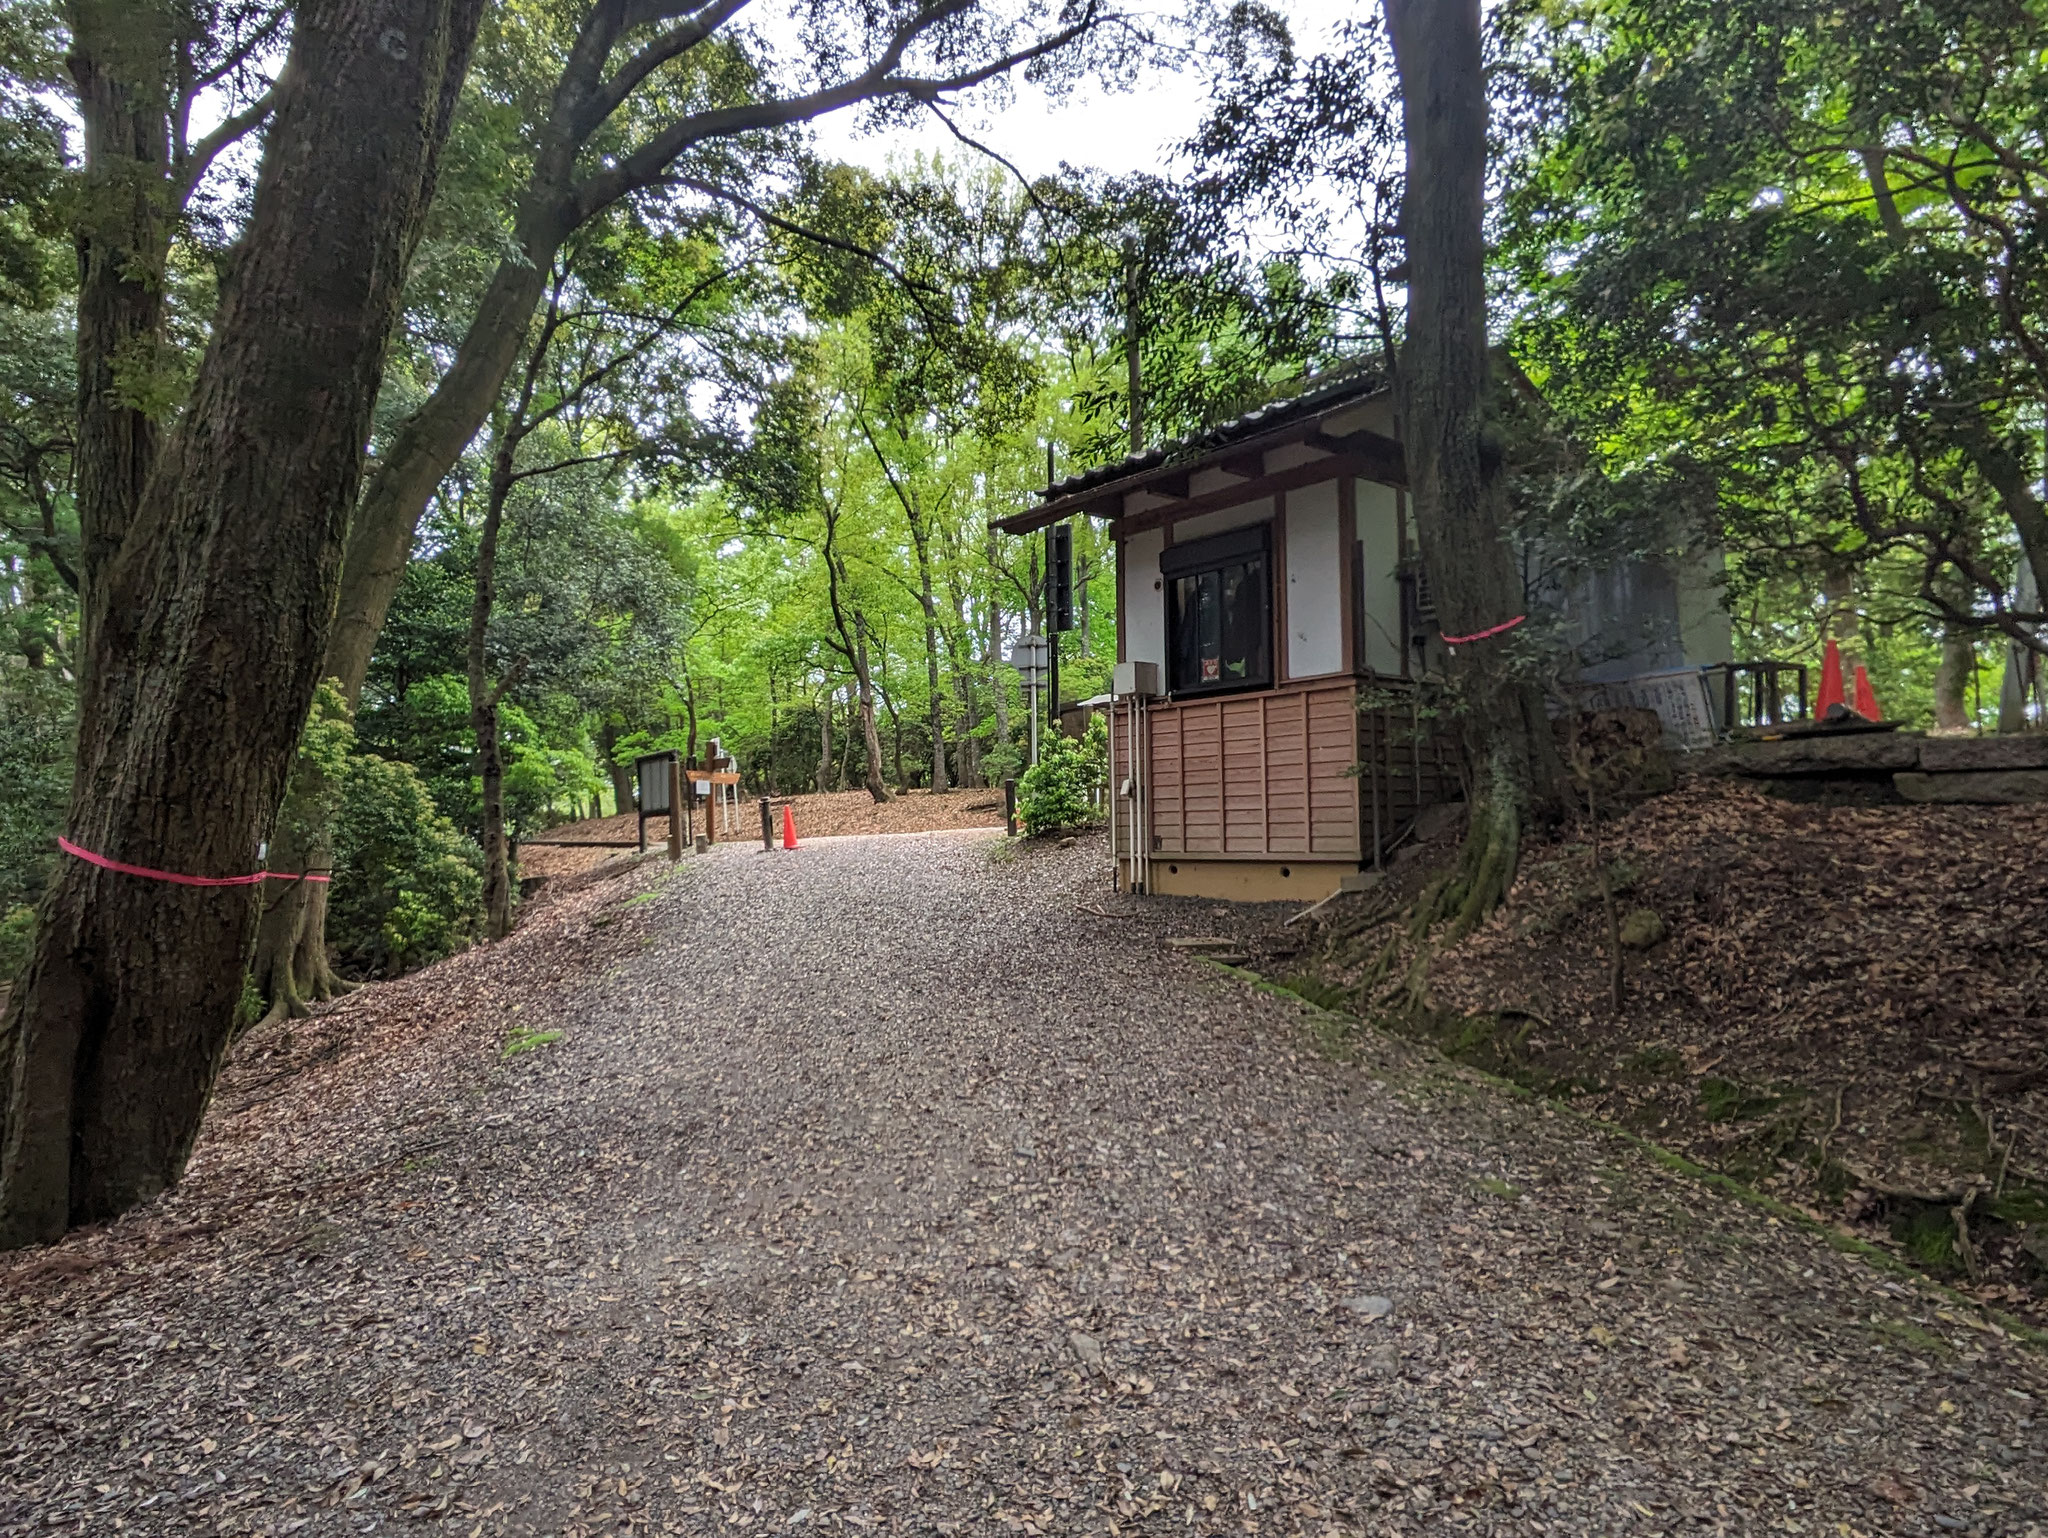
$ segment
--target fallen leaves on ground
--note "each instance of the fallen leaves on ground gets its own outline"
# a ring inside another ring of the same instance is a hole
[[[1624,940],[1625,1002],[1618,1014],[1609,1004],[1609,925],[1586,827],[1528,852],[1507,906],[1477,932],[1437,956],[1429,975],[1430,1037],[1454,1056],[1518,1079],[1835,1220],[1989,1298],[2040,1315],[2048,1288],[2048,956],[2038,926],[2048,907],[2048,808],[1805,804],[1726,782],[1695,782],[1636,806],[1601,828],[1602,851]],[[1354,942],[1328,984],[1354,984],[1368,950]]]
[[[1639,1149],[1382,1038],[1319,1043],[1300,1008],[1161,941],[1229,926],[1230,909],[1110,895],[1101,841],[1015,847],[963,835],[815,843],[800,860],[735,849],[587,889],[531,915],[522,937],[352,998],[315,1022],[243,1047],[184,1189],[119,1224],[45,1253],[89,1260],[86,1271],[0,1285],[0,1531],[271,1534],[404,1530],[447,1535],[805,1533],[1335,1538],[1339,1535],[1985,1531],[2043,1533],[2043,1362],[1983,1321],[1655,1164]],[[562,1032],[546,1049],[502,1057],[511,1028]]]

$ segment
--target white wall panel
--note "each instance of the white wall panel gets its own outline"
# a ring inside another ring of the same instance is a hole
[[[1346,565],[1340,545],[1338,482],[1329,481],[1290,491],[1286,494],[1287,670],[1289,678],[1303,678],[1339,672],[1343,667],[1342,588]]]
[[[1398,571],[1401,549],[1398,502],[1394,488],[1361,479],[1355,483],[1356,530],[1362,550],[1363,588],[1361,599],[1365,651],[1362,660],[1367,670],[1396,676],[1402,669],[1401,607]]]
[[[1158,560],[1165,544],[1164,531],[1156,529],[1134,535],[1121,543],[1121,554],[1124,565],[1123,628],[1119,644],[1123,660],[1155,662],[1164,674],[1166,660],[1165,605]]]

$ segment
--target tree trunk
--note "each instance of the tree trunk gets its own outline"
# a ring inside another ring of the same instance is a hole
[[[123,544],[107,569],[105,615],[83,660],[78,753],[67,833],[79,846],[111,859],[192,876],[233,877],[253,872],[272,828],[318,677],[334,609],[342,547],[389,338],[480,14],[481,0],[309,0],[297,9],[280,107],[265,148],[253,201],[184,415],[166,441]],[[254,886],[203,887],[146,879],[67,858],[42,902],[35,952],[0,1032],[8,1080],[0,1130],[0,1242],[53,1240],[70,1224],[106,1219],[161,1191],[182,1173],[232,1029],[261,908]]]
[[[956,738],[956,767],[960,785],[978,788],[983,782],[980,763],[979,716],[971,666],[971,631],[959,574],[960,554],[944,522],[938,528],[946,549],[945,578],[954,624],[941,627],[954,686],[960,699],[962,729]]]
[[[1488,363],[1484,228],[1487,110],[1479,0],[1384,0],[1402,88],[1407,164],[1403,219],[1410,283],[1406,338],[1399,361],[1397,402],[1420,540],[1445,634],[1483,631],[1526,613],[1525,593],[1507,539],[1500,455],[1485,419]],[[1460,933],[1485,916],[1503,897],[1516,869],[1523,827],[1537,805],[1553,796],[1562,771],[1540,689],[1513,671],[1513,632],[1453,649],[1450,679],[1462,699],[1475,791],[1458,871],[1432,894],[1429,915],[1451,917]]]
[[[485,910],[489,938],[503,939],[511,930],[511,890],[505,814],[503,761],[498,708],[504,689],[490,680],[487,669],[487,639],[495,597],[495,566],[505,505],[513,484],[514,460],[518,440],[517,423],[509,423],[498,433],[477,553],[473,599],[467,641],[467,675],[472,729],[481,786]]]
[[[867,644],[867,628],[863,612],[856,607],[853,612],[855,665],[860,732],[864,755],[864,787],[878,805],[893,798],[883,776],[882,754],[877,727],[875,694]]]
[[[931,771],[930,790],[935,793],[945,791],[948,787],[944,724],[944,698],[940,674],[939,620],[935,597],[928,536],[921,517],[912,517],[911,524],[919,568],[921,605],[923,613],[928,682],[929,726],[931,741]]]
[[[823,794],[830,790],[834,761],[832,726],[836,692],[828,689],[820,707],[820,756],[815,778],[815,785],[818,793]]]
[[[621,765],[616,757],[619,732],[616,724],[606,720],[600,727],[598,740],[614,795],[614,814],[624,812],[632,806],[632,777],[630,765]]]
[[[335,974],[324,944],[324,918],[330,884],[310,881],[290,881],[264,885],[262,916],[249,976],[266,1011],[261,1022],[305,1016],[309,1005],[349,991],[352,986]],[[267,868],[281,872],[331,874],[331,859],[324,851],[332,836],[323,817],[316,814],[306,818],[282,817],[271,845]],[[285,803],[320,808],[330,799],[323,770],[303,756],[293,769]]]
[[[985,549],[990,585],[986,612],[987,630],[987,659],[992,685],[992,704],[1004,763],[1015,749],[1008,707],[1007,682],[1003,675],[1003,617],[998,585],[997,536],[992,525],[986,529]]]
[[[1975,671],[1976,658],[1974,637],[1967,631],[1951,626],[1944,631],[1941,655],[1934,682],[1935,725],[1937,730],[1952,732],[1967,731],[1971,725],[1968,707],[1968,688]]]
[[[166,319],[164,276],[173,208],[169,187],[171,87],[178,36],[169,4],[76,0],[67,9],[73,36],[68,66],[77,90],[85,156],[83,184],[74,231],[78,259],[77,344],[78,380],[75,494],[81,541],[79,656],[88,656],[105,600],[108,571],[121,548],[157,458],[161,434],[154,415],[135,402],[135,373],[159,367]],[[130,373],[125,390],[116,369]]]

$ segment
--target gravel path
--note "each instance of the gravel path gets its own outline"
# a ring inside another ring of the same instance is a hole
[[[1320,1043],[1308,1013],[1160,943],[1239,922],[1206,904],[1133,905],[1102,894],[1100,852],[1084,844],[1008,856],[983,833],[835,841],[771,858],[740,846],[587,893],[532,955],[581,957],[511,999],[486,954],[351,1001],[328,1020],[381,1009],[379,1031],[331,1038],[359,1093],[339,1127],[332,1085],[258,1134],[246,1066],[182,1193],[114,1233],[83,1237],[15,1275],[0,1320],[0,1530],[107,1532],[1262,1534],[2048,1533],[2044,1358],[1934,1295],[1660,1167],[1638,1149],[1385,1042]],[[428,1050],[395,1042],[397,999],[462,1003]],[[272,1194],[236,1202],[230,1172],[262,1164]],[[507,1030],[561,1037],[501,1060]]]

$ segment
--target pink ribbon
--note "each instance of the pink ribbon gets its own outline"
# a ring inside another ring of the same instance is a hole
[[[120,873],[184,885],[204,887],[221,887],[251,885],[268,879],[331,882],[331,875],[310,873],[300,874],[265,871],[239,876],[216,878],[186,875],[133,865],[113,860],[82,848],[60,835],[57,842],[63,850],[96,866]]]
[[[1527,615],[1519,615],[1503,623],[1470,635],[1454,637],[1443,633],[1440,637],[1447,646],[1455,646],[1493,637],[1512,629],[1525,621]]]

